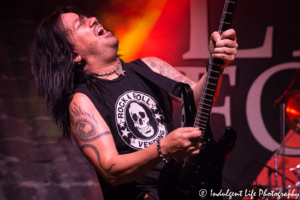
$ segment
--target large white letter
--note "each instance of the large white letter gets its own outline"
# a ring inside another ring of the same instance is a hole
[[[189,51],[183,54],[182,59],[207,59],[209,56],[208,45],[210,33],[208,31],[208,9],[207,0],[190,0],[190,32],[189,47]],[[273,27],[269,26],[266,30],[265,38],[262,46],[254,48],[248,49],[239,49],[236,58],[272,58],[273,31]]]
[[[297,51],[293,51],[292,55],[293,53],[293,57],[299,57],[300,55],[300,50],[295,50]]]
[[[209,57],[208,44],[209,39],[208,36],[208,27],[207,0],[191,0],[190,3],[190,36],[189,51],[183,54],[183,59],[206,59]]]

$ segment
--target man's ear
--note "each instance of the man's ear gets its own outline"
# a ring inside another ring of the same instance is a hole
[[[76,62],[80,62],[81,60],[81,56],[79,55],[74,55],[74,60],[72,61]]]

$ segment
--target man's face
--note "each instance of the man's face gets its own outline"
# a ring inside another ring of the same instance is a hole
[[[69,37],[69,41],[74,45],[74,53],[79,55],[85,59],[89,56],[102,56],[103,54],[107,54],[116,53],[118,48],[118,38],[114,37],[111,32],[105,30],[102,25],[97,22],[96,18],[92,17],[91,18],[81,17],[74,13],[66,13],[61,15],[61,18],[66,29]]]

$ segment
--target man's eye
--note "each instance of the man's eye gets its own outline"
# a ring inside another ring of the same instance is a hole
[[[83,25],[85,25],[85,21],[81,20],[77,28],[78,29]]]

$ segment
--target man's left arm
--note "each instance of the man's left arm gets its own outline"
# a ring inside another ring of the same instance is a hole
[[[218,32],[212,33],[209,44],[209,50],[213,58],[218,58],[223,60],[222,70],[233,61],[237,52],[237,48],[238,46],[236,40],[236,35],[235,30],[231,29],[226,31],[220,36]],[[206,72],[197,83],[194,82],[179,72],[167,63],[157,58],[153,57],[148,57],[141,59],[155,72],[161,74],[165,76],[178,82],[181,82],[189,84],[193,90],[194,94],[195,102],[196,106],[198,106],[201,96],[204,85],[207,76]],[[217,99],[222,79],[222,75],[221,73],[219,78],[215,94],[215,98],[214,101]],[[181,102],[181,100],[171,95],[173,100],[176,100],[177,102]]]

